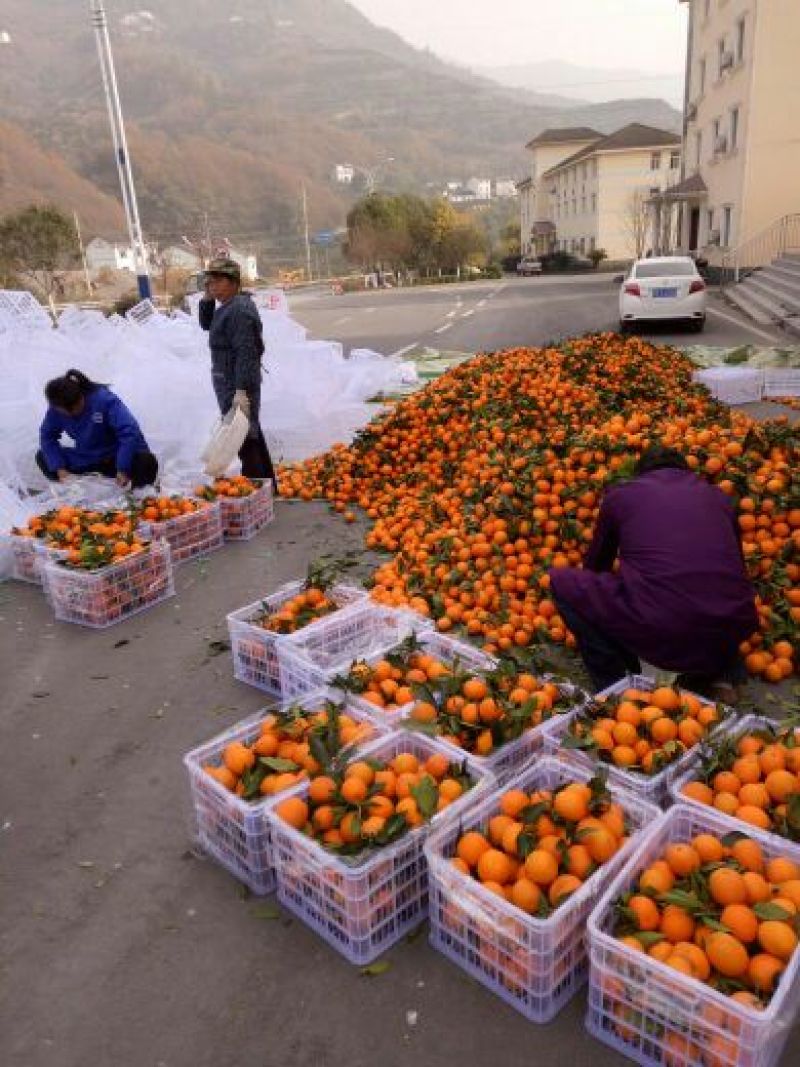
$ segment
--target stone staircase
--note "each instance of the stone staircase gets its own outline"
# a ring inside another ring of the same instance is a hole
[[[796,337],[800,337],[800,253],[786,252],[767,266],[754,270],[737,283],[728,285],[724,291],[726,299],[759,324],[779,327]]]

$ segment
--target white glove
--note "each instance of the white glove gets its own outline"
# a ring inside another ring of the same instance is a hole
[[[241,409],[245,415],[250,416],[250,401],[245,390],[237,390],[234,395],[233,402],[233,406]]]

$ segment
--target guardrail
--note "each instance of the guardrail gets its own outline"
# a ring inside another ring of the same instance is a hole
[[[738,247],[723,254],[721,261],[721,278],[720,285],[723,290],[729,285],[740,281],[742,277],[789,252],[794,251],[800,252],[800,213],[793,213],[782,217]]]

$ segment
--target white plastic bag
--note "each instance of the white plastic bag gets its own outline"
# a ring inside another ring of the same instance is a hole
[[[240,408],[236,407],[229,412],[216,426],[208,443],[201,456],[204,463],[205,473],[211,477],[221,477],[237,456],[249,432],[249,419]]]

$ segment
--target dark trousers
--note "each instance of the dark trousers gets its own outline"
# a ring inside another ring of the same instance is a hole
[[[157,478],[159,466],[155,455],[148,451],[135,452],[130,473],[131,487],[137,489],[154,484]],[[97,473],[110,478],[115,478],[118,474],[115,457],[110,457],[89,468],[79,470],[68,468],[72,474],[81,475],[92,473]],[[40,449],[36,454],[35,458],[37,465],[48,480],[56,481],[58,476],[56,471],[49,470],[43,453]]]
[[[272,480],[275,496],[279,492],[276,475],[269,451],[261,428],[258,426],[255,435],[251,424],[251,430],[247,437],[238,454],[242,465],[242,474],[249,478],[267,480]]]
[[[640,659],[636,653],[591,623],[577,610],[562,600],[555,598],[558,611],[568,628],[574,635],[585,666],[597,691],[604,690],[629,674],[639,673]],[[714,683],[721,682],[734,686],[741,684],[747,679],[741,657],[737,651],[720,668],[716,675],[680,674],[678,680],[679,686],[706,696]]]

